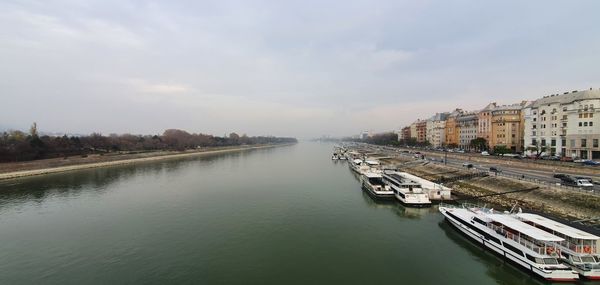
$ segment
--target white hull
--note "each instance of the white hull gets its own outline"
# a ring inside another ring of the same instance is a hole
[[[516,243],[502,236],[497,234],[492,230],[485,227],[479,227],[476,222],[470,226],[466,226],[471,222],[461,220],[459,218],[448,213],[448,208],[440,207],[440,211],[451,224],[475,242],[484,246],[488,249],[504,257],[524,269],[531,272],[544,279],[554,281],[573,281],[578,280],[578,276],[577,272],[570,270],[549,270],[545,269],[540,265],[532,262],[521,255],[520,256],[504,247],[502,243],[506,243],[515,247]],[[498,242],[494,241],[495,238]]]

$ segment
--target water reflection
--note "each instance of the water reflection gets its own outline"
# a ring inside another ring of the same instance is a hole
[[[83,191],[87,194],[94,194],[101,195],[111,189],[111,185],[140,176],[152,176],[168,174],[179,171],[193,165],[200,168],[208,168],[217,163],[227,160],[235,163],[249,155],[268,155],[274,148],[266,148],[264,149],[251,149],[242,151],[191,157],[177,158],[161,161],[136,163],[132,165],[115,166],[103,168],[89,169],[17,179],[12,180],[0,181],[0,210],[8,206],[17,206],[23,203],[42,203],[49,198],[59,198],[78,197]]]

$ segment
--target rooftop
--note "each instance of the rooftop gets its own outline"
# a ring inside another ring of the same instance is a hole
[[[553,241],[557,242],[559,241],[563,241],[564,239],[547,232],[525,223],[513,217],[506,214],[487,214],[487,216],[494,221],[519,232],[532,238],[541,241]]]
[[[569,226],[544,217],[536,214],[522,213],[516,215],[523,220],[529,221],[549,229],[555,232],[560,233],[566,236],[577,239],[596,240],[600,239],[600,237],[591,234]]]
[[[596,99],[600,99],[600,88],[595,90],[573,91],[569,93],[546,96],[533,102],[530,106],[533,108],[537,108],[543,105],[556,103],[563,104],[568,104],[572,103],[576,101],[585,100]]]

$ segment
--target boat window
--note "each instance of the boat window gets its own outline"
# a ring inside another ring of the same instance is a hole
[[[582,256],[581,259],[583,262],[588,263],[594,263],[595,261],[593,257],[591,256]]]
[[[551,265],[555,265],[559,264],[558,260],[554,258],[544,258],[544,263],[547,264]]]
[[[581,262],[581,260],[579,256],[577,256],[573,255],[572,258],[573,261],[576,262]]]
[[[596,261],[596,262],[600,262],[600,256],[594,256],[594,257]]]

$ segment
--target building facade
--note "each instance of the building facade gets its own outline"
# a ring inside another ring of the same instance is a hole
[[[600,105],[600,90],[591,90],[567,92],[562,94],[546,96],[531,103],[524,111],[525,136],[524,140],[527,147],[531,149],[530,153],[536,153],[545,150],[544,154],[550,155],[565,156],[584,159],[600,159],[600,150],[599,146],[600,134],[600,115],[596,112]]]
[[[489,148],[489,144],[491,136],[492,130],[491,132],[492,116],[491,111],[498,106],[494,102],[489,104],[477,113],[478,119],[478,132],[477,137],[485,139],[487,143],[487,147]]]
[[[524,128],[524,116],[522,111],[528,103],[527,100],[517,104],[497,106],[491,110],[491,132],[489,145],[491,149],[493,149],[498,146],[504,146],[514,152],[523,152]]]
[[[426,142],[427,140],[426,135],[427,125],[427,121],[425,120],[418,120],[415,127],[417,135],[416,138],[417,142],[422,143]]]
[[[477,138],[478,136],[479,125],[478,112],[474,112],[470,113],[465,113],[457,117],[457,126],[459,134],[458,143],[459,148],[466,150],[470,150],[473,148],[471,144],[472,140]]]
[[[399,139],[400,140],[406,140],[410,139],[411,135],[411,130],[410,126],[405,126],[407,127],[402,128],[400,132]]]
[[[445,144],[445,131],[446,119],[449,113],[438,113],[427,120],[426,131],[426,140],[430,143],[432,147],[437,148],[442,148]]]
[[[461,109],[456,109],[448,115],[445,125],[445,145],[448,147],[454,147],[458,146],[459,142],[459,136],[460,132],[457,122],[457,118],[465,112]]]

